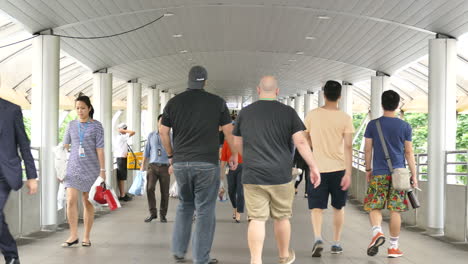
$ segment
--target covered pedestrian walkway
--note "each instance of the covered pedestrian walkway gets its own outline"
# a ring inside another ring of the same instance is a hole
[[[92,263],[130,263],[135,264],[158,263],[173,263],[170,248],[177,199],[171,199],[167,225],[155,220],[149,224],[142,222],[147,215],[146,200],[138,196],[134,201],[125,204],[122,209],[110,214],[103,213],[96,219],[92,237],[93,247],[89,248],[75,248],[63,249],[59,246],[68,236],[67,230],[55,232],[41,238],[32,238],[44,236],[43,234],[21,239],[19,248],[23,263],[71,264]],[[386,247],[382,247],[381,254],[375,257],[367,257],[366,252],[371,233],[368,222],[368,218],[355,203],[346,207],[346,222],[342,237],[344,253],[340,255],[329,255],[329,248],[332,238],[332,217],[330,209],[326,214],[323,233],[326,245],[325,251],[321,259],[312,259],[311,254],[311,247],[314,242],[307,205],[307,199],[297,195],[294,204],[294,215],[292,221],[292,247],[296,250],[297,258],[296,263],[359,264],[365,263],[369,264],[392,263],[396,264],[417,263],[438,263],[465,264],[468,258],[468,246],[451,244],[424,235],[420,229],[404,228],[401,234],[401,249],[407,254],[401,259],[387,259],[386,254]],[[249,263],[249,253],[247,245],[247,224],[244,218],[240,224],[234,223],[231,217],[232,211],[229,202],[217,202],[217,225],[212,255],[220,260],[224,264],[240,264]],[[267,232],[264,254],[264,263],[277,263],[277,251],[273,232]],[[270,222],[266,229],[271,231],[273,227]],[[388,227],[386,222],[383,229],[388,233]],[[190,251],[187,256],[191,256]]]
[[[152,0],[84,0],[68,1],[0,0],[0,97],[22,106],[26,129],[31,141],[39,176],[39,193],[35,196],[26,196],[26,190],[11,193],[4,212],[12,233],[20,242],[21,263],[170,263],[170,241],[176,200],[172,200],[168,224],[142,223],[146,213],[144,200],[138,197],[115,212],[101,211],[92,234],[93,248],[63,249],[59,247],[66,237],[64,226],[66,222],[65,210],[57,205],[58,182],[56,178],[53,149],[62,140],[68,123],[76,117],[74,101],[80,92],[91,97],[96,114],[104,129],[107,184],[116,187],[112,142],[118,124],[124,122],[136,133],[129,143],[135,150],[141,149],[147,134],[157,128],[157,117],[170,99],[186,89],[188,71],[192,66],[202,65],[209,71],[206,90],[224,98],[230,110],[235,112],[257,100],[256,85],[263,75],[276,75],[280,88],[279,101],[294,108],[303,119],[307,112],[324,104],[322,86],[328,80],[337,80],[344,86],[339,108],[354,117],[356,131],[353,156],[353,183],[349,191],[354,202],[349,206],[343,240],[345,254],[337,256],[326,255],[322,260],[312,260],[309,255],[313,237],[304,199],[296,196],[292,243],[299,256],[299,263],[468,263],[468,79],[468,0],[273,0],[269,1],[241,0],[160,1]],[[364,255],[370,234],[368,220],[358,204],[363,201],[366,189],[362,138],[367,122],[382,115],[380,95],[390,88],[401,94],[400,117],[412,121],[418,176],[422,191],[418,193],[422,206],[403,215],[404,224],[411,227],[403,231],[401,242],[405,258],[387,261],[384,254],[375,259]],[[213,254],[225,263],[247,263],[246,222],[238,225],[231,222],[229,203],[218,203],[218,224]],[[276,251],[270,232],[265,247],[265,263],[274,263]],[[326,238],[330,236],[330,221],[326,221]],[[130,173],[127,188],[132,182],[134,172]]]

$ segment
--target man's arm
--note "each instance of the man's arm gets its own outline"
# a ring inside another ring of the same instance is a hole
[[[222,130],[225,136],[225,140],[227,141],[229,146],[231,149],[231,156],[229,162],[229,164],[232,170],[236,169],[238,165],[238,154],[239,152],[234,143],[234,138],[232,133],[233,129],[233,126],[230,122],[229,124],[222,126]]]
[[[365,138],[365,160],[366,174],[366,178],[367,182],[369,182],[371,178],[372,174],[372,157],[373,143],[373,139],[371,138]]]
[[[233,136],[234,138],[234,146],[238,151],[238,152],[242,157],[243,155],[243,138],[238,136]]]
[[[168,156],[173,156],[173,149],[171,143],[170,130],[171,128],[164,125],[162,125],[159,133],[160,133],[161,140],[164,148],[165,149]],[[172,159],[173,158],[170,158],[170,162]]]
[[[310,147],[304,134],[304,131],[299,131],[294,134],[293,135],[293,141],[299,152],[303,158],[304,160],[308,165],[310,169],[310,178],[313,185],[314,183],[314,188],[316,188],[320,185],[321,179],[319,171],[315,161]]]
[[[129,130],[119,129],[119,131],[118,129],[119,133],[124,134],[129,134],[130,138],[131,137],[135,135],[135,131]]]
[[[345,168],[345,174],[341,181],[342,190],[347,190],[349,187],[351,183],[352,165],[352,145],[353,133],[344,133],[344,148]]]
[[[25,131],[22,112],[20,107],[15,111],[15,118],[14,122],[15,128],[15,135],[16,143],[20,150],[21,156],[24,162],[26,169],[27,180],[26,185],[29,190],[28,194],[35,194],[37,191],[37,173],[35,165],[33,156],[32,155],[30,146],[30,142]]]
[[[418,187],[418,181],[417,177],[416,164],[414,154],[413,146],[411,141],[405,141],[404,147],[405,149],[405,157],[408,163],[411,174],[411,178],[413,182],[412,186],[414,187]]]

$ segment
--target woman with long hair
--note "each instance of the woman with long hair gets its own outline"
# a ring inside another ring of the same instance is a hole
[[[78,202],[79,194],[81,191],[84,208],[84,234],[82,242],[83,247],[91,247],[90,234],[94,219],[94,207],[88,200],[88,194],[93,184],[100,175],[105,181],[104,137],[104,133],[102,125],[99,121],[93,119],[94,110],[92,105],[88,96],[80,94],[75,101],[75,108],[79,119],[70,122],[64,138],[64,146],[70,151],[70,155],[64,184],[66,188],[67,200],[67,214],[70,230],[70,236],[62,245],[62,247],[71,247],[79,243],[78,230]]]

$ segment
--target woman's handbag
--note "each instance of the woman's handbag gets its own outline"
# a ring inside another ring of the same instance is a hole
[[[94,197],[94,201],[100,204],[106,204],[107,202],[104,196],[107,190],[105,182],[103,182],[98,186],[96,187],[96,191]]]
[[[411,185],[410,180],[411,176],[410,171],[406,168],[395,168],[394,170],[392,163],[388,150],[383,134],[381,125],[380,120],[376,120],[376,124],[378,133],[388,166],[392,175],[392,185],[395,190],[402,191],[407,191],[411,189]]]

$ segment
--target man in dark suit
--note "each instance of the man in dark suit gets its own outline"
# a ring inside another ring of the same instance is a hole
[[[29,190],[28,194],[35,194],[37,191],[37,174],[32,154],[30,148],[30,142],[26,134],[24,127],[22,112],[19,106],[0,98],[0,110],[2,114],[0,116],[0,249],[4,257],[7,264],[19,264],[18,249],[15,241],[9,231],[3,210],[11,190],[18,190],[23,186],[21,159],[23,159],[25,165],[27,178],[26,185]],[[18,149],[22,157],[19,156]]]

